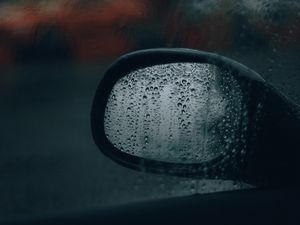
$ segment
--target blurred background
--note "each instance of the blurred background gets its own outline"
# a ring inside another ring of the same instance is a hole
[[[158,0],[0,0],[0,199],[0,221],[16,218],[36,217],[76,210],[86,210],[150,199],[154,199],[243,188],[245,184],[228,181],[202,181],[142,173],[124,168],[112,162],[101,154],[93,142],[90,129],[89,115],[94,92],[106,69],[113,60],[125,53],[141,49],[161,47],[176,47],[191,48],[219,53],[234,59],[257,71],[269,82],[300,105],[300,1],[294,0]]]

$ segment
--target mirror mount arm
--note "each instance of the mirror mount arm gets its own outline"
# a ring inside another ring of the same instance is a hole
[[[298,186],[300,183],[300,140],[299,136],[300,132],[300,107],[272,88],[273,90],[267,94],[264,104],[265,106],[262,118],[261,119],[262,124],[258,133],[258,137],[253,144],[250,149],[245,168],[245,176],[252,183],[257,183],[269,186]]]

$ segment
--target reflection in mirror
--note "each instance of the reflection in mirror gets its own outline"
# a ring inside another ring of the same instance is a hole
[[[142,68],[131,72],[122,77],[115,85],[109,97],[105,113],[105,133],[110,142],[119,150],[135,156],[161,161],[181,163],[200,163],[214,159],[225,154],[229,151],[234,152],[238,144],[240,136],[239,130],[242,118],[247,112],[243,111],[242,96],[242,91],[239,83],[229,71],[211,64],[197,63],[171,63]]]

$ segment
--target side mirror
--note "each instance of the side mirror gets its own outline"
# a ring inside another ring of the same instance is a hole
[[[293,103],[264,81],[262,77],[252,70],[230,59],[216,54],[186,49],[150,49],[131,53],[123,56],[110,66],[98,87],[93,103],[91,115],[91,122],[93,137],[97,145],[103,153],[119,164],[138,170],[179,176],[203,178],[240,180],[259,186],[283,186],[295,184],[298,179],[299,140],[299,106]]]

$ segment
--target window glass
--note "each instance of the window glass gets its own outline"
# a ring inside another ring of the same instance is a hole
[[[128,169],[113,162],[101,153],[92,140],[89,117],[93,98],[97,85],[110,63],[122,54],[136,50],[159,47],[171,47],[190,48],[219,53],[236,60],[255,70],[272,84],[300,105],[300,65],[299,61],[300,35],[300,2],[296,0],[163,0],[55,0],[1,0],[0,5],[0,127],[0,218],[28,217],[67,211],[87,209],[137,201],[245,188],[250,186],[232,181],[208,180],[198,180],[143,173]]]

